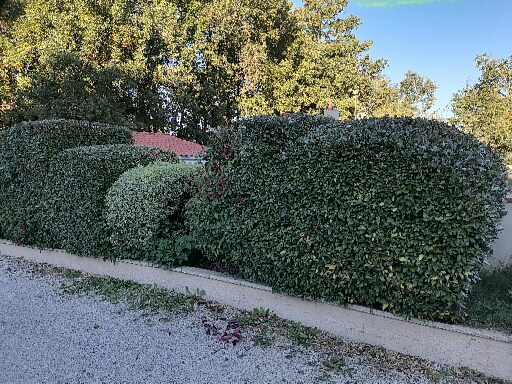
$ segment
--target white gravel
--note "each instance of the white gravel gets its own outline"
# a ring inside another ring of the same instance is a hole
[[[58,289],[63,280],[51,276],[33,277],[27,265],[0,255],[0,384],[87,383],[142,383],[146,384],[169,383],[219,384],[228,383],[356,383],[361,384],[430,383],[426,378],[413,375],[408,376],[394,372],[384,372],[357,362],[350,362],[344,374],[326,373],[321,363],[321,357],[312,351],[300,350],[291,345],[280,344],[262,348],[257,346],[246,336],[235,346],[221,342],[217,337],[207,335],[201,321],[204,315],[198,310],[191,314],[172,317],[129,310],[125,305],[108,303],[96,297],[63,296]]]

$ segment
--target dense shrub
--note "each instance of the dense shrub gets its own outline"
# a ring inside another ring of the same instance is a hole
[[[288,118],[260,118],[242,121],[230,134],[220,133],[213,144],[202,190],[191,202],[187,211],[188,223],[196,241],[211,260],[237,270],[242,276],[269,284],[276,289],[303,296],[320,298],[341,303],[357,303],[423,318],[452,319],[460,315],[465,297],[476,278],[485,257],[490,251],[489,244],[497,234],[496,225],[502,214],[505,188],[503,163],[499,157],[472,137],[442,123],[420,119],[365,120],[342,124],[313,118],[295,117]]]
[[[131,168],[147,165],[156,161],[176,161],[175,155],[171,153],[152,148],[146,148],[129,145],[108,145],[98,146],[79,147],[63,151],[53,159],[48,176],[48,180],[41,205],[44,213],[44,245],[63,249],[77,254],[89,256],[112,256],[109,244],[109,232],[104,217],[105,197],[109,189],[124,172]]]
[[[45,120],[19,123],[2,132],[0,140],[5,143],[0,145],[0,172],[2,179],[2,185],[0,189],[0,198],[2,202],[0,209],[0,234],[17,242],[32,243],[36,240],[39,226],[35,219],[37,206],[41,198],[40,193],[42,189],[52,158],[63,150],[83,145],[118,144],[128,144],[132,142],[130,131],[123,127],[72,120]]]
[[[6,154],[7,131],[8,130],[4,130],[0,129],[0,189],[7,180],[8,174],[8,166]]]
[[[8,170],[8,166],[6,158],[5,148],[7,136],[7,131],[0,129],[0,238],[6,238],[5,229],[5,225],[2,225],[2,220],[4,208],[4,204],[6,204],[7,192],[10,180],[10,173]]]
[[[5,144],[7,136],[7,130],[0,126],[0,149],[2,149]]]
[[[140,167],[129,170],[122,175],[109,190],[106,199],[106,219],[111,235],[111,242],[117,252],[122,253],[123,257],[156,261],[163,264],[177,265],[186,260],[187,254],[182,247],[183,242],[187,237],[183,215],[184,207],[191,195],[192,176],[197,172],[197,168],[181,164],[156,163],[145,167]]]

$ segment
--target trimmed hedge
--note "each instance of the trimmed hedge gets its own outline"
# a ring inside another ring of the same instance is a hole
[[[44,120],[19,123],[0,133],[4,143],[0,149],[2,187],[0,187],[0,198],[2,202],[0,209],[0,235],[14,241],[32,244],[36,242],[39,235],[39,223],[35,220],[37,208],[41,198],[40,193],[43,189],[50,163],[57,154],[66,149],[84,145],[117,144],[130,144],[132,140],[130,131],[123,127],[72,120]]]
[[[95,123],[84,121],[59,119],[61,120],[50,120],[23,122],[12,126],[7,131],[7,158],[16,173],[24,173],[40,172],[46,170],[53,156],[66,149],[81,146],[109,144],[132,144],[132,139],[130,130],[124,127],[100,123]]]
[[[195,241],[212,262],[236,270],[244,277],[268,284],[275,289],[302,296],[319,298],[340,303],[356,303],[420,318],[452,320],[462,315],[464,301],[490,249],[490,244],[497,234],[497,223],[502,215],[505,190],[505,168],[501,159],[488,148],[472,137],[440,122],[417,119],[362,120],[344,124],[313,118],[294,116],[290,118],[259,118],[241,121],[230,134],[220,133],[213,144],[201,193],[189,203],[187,217]]]
[[[7,131],[3,129],[0,129],[0,238],[6,238],[5,229],[5,225],[2,225],[3,212],[7,203],[6,199],[8,196],[7,192],[10,181],[10,173],[8,170],[8,165],[6,157],[5,148],[7,137]]]
[[[109,190],[106,199],[106,220],[111,234],[110,239],[113,246],[126,257],[137,259],[156,261],[162,264],[177,265],[186,260],[187,253],[181,247],[182,242],[176,241],[187,237],[183,217],[185,204],[191,197],[191,179],[197,172],[197,168],[181,164],[156,163],[145,167],[140,167],[129,170],[122,175]]]
[[[176,162],[176,156],[172,153],[152,148],[137,147],[130,145],[106,145],[104,146],[95,146],[79,147],[63,151],[53,159],[49,170],[47,187],[45,189],[42,204],[44,215],[42,219],[45,237],[43,241],[46,246],[57,248],[62,248],[70,252],[87,256],[98,256],[109,257],[113,255],[109,240],[110,235],[104,217],[105,197],[109,189],[123,173],[129,169],[139,166],[145,166],[156,161]]]
[[[5,143],[6,145],[7,135],[7,129],[0,128],[0,156],[2,156],[2,153],[4,149]],[[0,164],[4,164],[2,163],[0,163]]]
[[[8,166],[6,149],[7,141],[7,130],[0,129],[0,188],[9,180],[8,174]]]

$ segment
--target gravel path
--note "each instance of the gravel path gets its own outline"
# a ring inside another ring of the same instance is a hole
[[[342,373],[326,372],[317,353],[286,344],[258,347],[246,336],[235,346],[221,342],[218,338],[207,334],[203,325],[204,316],[199,309],[189,314],[171,317],[131,310],[125,305],[106,302],[97,297],[62,295],[60,288],[64,278],[52,276],[37,276],[31,273],[29,264],[0,255],[0,383],[10,384],[77,383],[142,383],[146,384],[169,383],[216,383],[370,383],[374,384],[415,383],[421,384],[431,382],[422,376],[382,371],[357,362],[350,362]]]

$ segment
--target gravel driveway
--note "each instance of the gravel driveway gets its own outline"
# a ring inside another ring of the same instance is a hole
[[[322,356],[317,352],[285,343],[259,346],[248,335],[244,335],[238,344],[226,343],[211,334],[205,326],[205,312],[198,309],[188,313],[170,316],[131,309],[125,304],[114,304],[92,295],[64,295],[61,288],[67,278],[58,276],[33,274],[30,264],[0,255],[0,384],[83,383],[182,383],[219,383],[370,383],[374,384],[409,383],[431,383],[421,374],[379,369],[350,358],[341,370],[328,370],[322,363]]]

